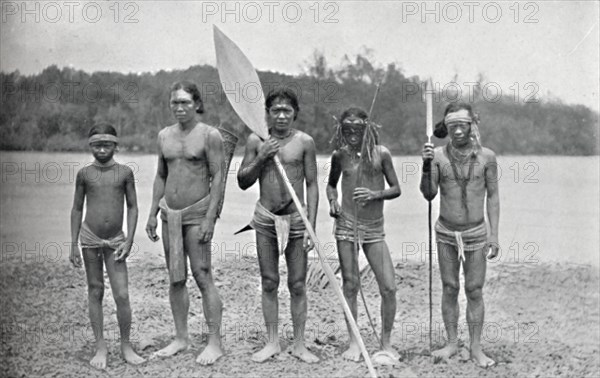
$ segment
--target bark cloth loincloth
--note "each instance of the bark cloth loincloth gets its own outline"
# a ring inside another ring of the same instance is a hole
[[[437,242],[450,245],[456,247],[458,251],[459,259],[465,260],[464,251],[476,251],[482,249],[487,242],[487,227],[485,221],[467,230],[461,231],[454,231],[449,229],[439,218],[435,225],[436,236]]]
[[[278,243],[279,253],[283,254],[287,245],[288,239],[300,238],[304,236],[305,228],[302,218],[299,212],[283,215],[277,215],[267,209],[258,201],[256,205],[253,218],[248,225],[234,234],[246,231],[253,228],[256,232],[271,238],[275,238]]]
[[[384,227],[384,217],[377,218],[379,219],[370,220],[359,218],[357,227],[359,244],[366,244],[384,241],[385,236]],[[342,211],[336,218],[334,225],[334,235],[336,240],[350,241],[355,242],[354,225],[354,217],[349,215]]]
[[[126,241],[126,237],[122,231],[113,237],[108,239],[103,239],[94,234],[91,230],[86,222],[83,222],[80,231],[80,242],[82,248],[110,248],[114,250],[118,248],[122,243]]]
[[[161,210],[161,219],[167,223],[169,240],[169,269],[171,282],[174,283],[185,281],[187,277],[186,271],[185,260],[183,236],[183,226],[190,225],[199,225],[206,216],[210,201],[210,195],[207,196],[195,203],[185,208],[177,210],[168,208],[164,196],[159,203],[159,207]]]

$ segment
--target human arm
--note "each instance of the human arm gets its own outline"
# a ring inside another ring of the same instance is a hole
[[[339,151],[335,151],[331,158],[331,167],[328,180],[328,184],[326,188],[326,193],[330,209],[329,213],[331,217],[337,217],[340,213],[341,207],[338,201],[338,196],[337,185],[341,176],[342,170],[341,160],[341,156]]]
[[[420,190],[426,200],[431,201],[436,197],[438,191],[439,179],[439,169],[434,160],[435,156],[434,147],[432,143],[426,143],[423,148],[422,152],[423,166],[422,175],[420,185]]]
[[[399,182],[394,168],[391,154],[387,148],[381,146],[380,149],[382,171],[389,187],[386,189],[375,191],[362,187],[356,188],[353,195],[353,200],[360,202],[366,202],[376,200],[387,200],[399,197],[401,193]]]
[[[277,142],[274,138],[270,138],[262,144],[260,138],[255,134],[251,134],[248,139],[242,163],[237,175],[238,186],[243,190],[245,190],[252,186],[258,179],[262,170],[264,163],[278,152],[279,146]]]
[[[209,242],[212,238],[216,221],[218,208],[220,201],[224,194],[223,170],[225,158],[224,155],[223,141],[220,133],[215,128],[208,133],[207,148],[206,152],[209,171],[211,177],[210,196],[210,200],[206,216],[202,221],[198,236],[199,241],[203,243]]]
[[[485,180],[487,192],[486,201],[486,206],[487,214],[490,225],[490,235],[488,239],[488,243],[489,253],[488,258],[493,259],[499,254],[499,244],[498,240],[500,206],[498,180],[498,167],[496,157],[493,152],[490,151],[491,154],[485,166]]]
[[[168,174],[168,168],[159,144],[158,163],[157,172],[154,181],[153,186],[152,201],[149,215],[146,227],[146,232],[149,238],[154,242],[159,240],[157,233],[156,235],[157,223],[157,216],[159,209],[159,201],[164,195],[166,181]]]
[[[315,231],[318,206],[319,193],[318,190],[318,176],[316,158],[316,147],[313,139],[307,136],[305,143],[304,141],[305,147],[303,161],[306,184],[307,213],[307,217],[313,229]],[[312,248],[308,234],[305,232],[304,239],[304,248],[308,249]]]
[[[136,229],[139,212],[137,202],[137,196],[135,186],[135,181],[133,171],[126,166],[125,189],[125,195],[127,210],[127,238],[125,242],[119,246],[115,252],[115,261],[125,261],[129,255],[132,247]]]
[[[71,228],[71,240],[70,261],[74,267],[81,267],[82,265],[81,253],[78,240],[81,227],[83,214],[83,208],[85,196],[85,184],[83,175],[83,171],[80,170],[77,174],[76,178],[74,199],[71,214],[70,224]]]

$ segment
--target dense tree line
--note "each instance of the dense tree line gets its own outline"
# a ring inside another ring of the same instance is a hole
[[[225,91],[233,91],[251,100],[260,101],[257,87],[221,88],[216,68],[204,65],[182,70],[135,74],[108,72],[87,73],[80,70],[50,66],[37,75],[25,76],[16,72],[8,73],[0,72],[0,83],[2,94],[0,116],[0,149],[7,150],[77,151],[86,149],[87,132],[94,122],[102,120],[113,123],[118,129],[122,150],[155,152],[156,136],[161,128],[174,122],[168,106],[169,86],[177,80],[190,80],[200,85],[205,107],[204,121],[236,131],[243,141],[249,132],[235,114],[226,98]],[[294,76],[272,72],[258,72],[265,92],[277,86],[285,86],[299,93],[301,110],[296,126],[314,137],[319,152],[326,153],[331,150],[329,141],[333,133],[334,118],[346,107],[353,105],[369,109],[378,83],[385,77],[373,113],[373,118],[382,125],[380,141],[398,155],[418,154],[424,141],[425,108],[423,94],[422,78],[405,76],[400,68],[393,64],[383,67],[376,65],[362,54],[352,60],[348,59],[336,70],[329,67],[322,54],[316,52],[302,75]],[[481,131],[483,143],[501,154],[540,154],[591,155],[598,154],[599,114],[582,105],[567,105],[556,99],[549,101],[531,94],[524,98],[494,91],[498,87],[481,78],[476,85],[470,84],[469,92],[452,85],[437,84],[434,100],[434,119],[440,119],[447,103],[457,98],[471,102],[481,117]]]

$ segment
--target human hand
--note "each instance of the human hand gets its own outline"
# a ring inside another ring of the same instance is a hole
[[[133,241],[126,241],[117,247],[117,248],[114,253],[116,263],[117,262],[124,262],[130,254],[132,246]]]
[[[310,250],[314,249],[314,244],[307,230],[304,232],[303,243],[303,250],[305,253],[310,251]]]
[[[157,225],[157,221],[156,217],[154,217],[150,216],[147,222],[146,228],[146,232],[150,240],[154,242],[158,241],[160,238],[156,233]]]
[[[340,215],[341,211],[341,208],[337,200],[335,199],[331,199],[329,202],[330,207],[329,214],[332,217],[336,218]]]
[[[80,248],[78,244],[76,243],[72,243],[70,254],[70,258],[69,259],[72,264],[74,268],[80,268],[82,265],[82,261]]]
[[[198,234],[198,239],[200,243],[206,243],[210,242],[213,236],[215,224],[215,221],[208,218],[204,218],[200,224],[200,228]]]
[[[353,200],[357,202],[362,205],[366,204],[367,202],[372,201],[377,199],[377,195],[376,192],[364,187],[359,187],[354,190],[353,196]]]
[[[493,235],[488,238],[488,241],[486,245],[487,258],[488,260],[492,260],[496,258],[498,256],[500,247],[498,241],[498,237]]]
[[[270,158],[277,154],[279,150],[279,144],[278,142],[275,138],[271,137],[262,143],[262,144],[259,148],[258,152],[258,156],[260,160],[265,160]]]
[[[422,158],[424,162],[427,162],[433,160],[434,156],[434,147],[433,143],[425,143],[422,152]]]

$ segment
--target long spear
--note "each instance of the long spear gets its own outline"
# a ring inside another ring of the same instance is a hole
[[[368,127],[365,127],[362,140],[357,171],[356,187],[360,187],[362,183],[362,173],[363,160],[366,150],[366,143]],[[354,201],[353,211],[354,215],[353,229],[354,237],[354,252],[358,265],[359,251],[358,219],[358,202]],[[380,346],[384,347],[378,335],[371,316],[364,294],[361,283],[360,271],[359,273],[358,277],[359,289],[361,296],[369,322],[369,323]],[[379,82],[378,82],[368,115],[370,121],[373,121],[373,112],[378,95],[382,84],[385,78],[385,73]]]
[[[240,88],[255,87],[259,96],[263,93],[259,78],[252,64],[235,43],[214,25],[214,37],[219,75],[224,87],[229,86],[226,95],[233,108],[241,119],[256,135],[265,140],[269,137],[263,104],[258,101],[248,101],[243,98],[238,98],[236,93],[244,93]],[[376,378],[377,375],[359,332],[358,328],[333,272],[325,260],[319,246],[319,242],[315,232],[305,213],[301,203],[294,190],[279,158],[276,154],[273,159],[279,173],[283,179],[287,190],[296,206],[309,234],[312,240],[323,269],[342,305],[344,311],[368,368],[371,377]],[[232,91],[231,87],[240,89]]]
[[[432,353],[432,205],[431,200],[428,200],[428,221],[429,243],[429,321],[429,352]],[[431,138],[433,135],[433,88],[430,77],[426,83],[425,97],[426,95],[426,132],[428,139],[428,143],[431,143]],[[428,184],[431,190],[431,180],[428,180]]]

